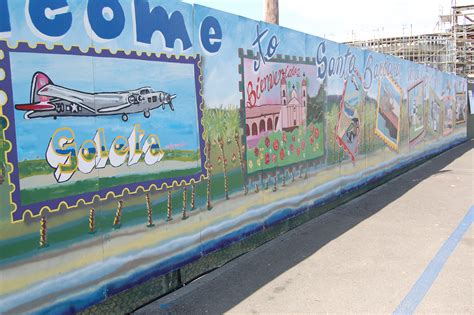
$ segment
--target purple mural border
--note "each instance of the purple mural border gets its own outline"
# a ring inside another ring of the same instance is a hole
[[[203,137],[203,129],[202,120],[203,116],[202,101],[202,88],[201,57],[198,53],[194,56],[168,56],[164,54],[154,54],[138,53],[133,51],[128,54],[123,51],[112,52],[108,50],[95,51],[91,46],[85,52],[75,45],[68,50],[61,46],[55,46],[51,49],[42,44],[31,47],[25,42],[19,42],[16,48],[10,48],[6,41],[0,41],[0,48],[4,53],[4,57],[0,62],[0,67],[5,70],[7,77],[0,86],[7,94],[7,101],[3,108],[3,114],[7,120],[7,126],[5,132],[5,140],[10,143],[10,149],[7,153],[7,163],[13,164],[13,171],[9,174],[11,183],[14,187],[11,192],[11,201],[15,207],[11,213],[11,222],[15,223],[24,221],[26,212],[30,212],[32,217],[37,217],[46,209],[53,212],[58,211],[61,204],[66,204],[67,208],[76,207],[81,200],[86,204],[92,203],[96,197],[104,199],[111,193],[116,197],[121,196],[127,190],[133,194],[139,190],[148,191],[153,185],[159,190],[166,188],[174,188],[175,184],[182,185],[183,181],[187,184],[199,182],[203,178],[207,177],[207,170],[205,166],[206,156],[204,151],[205,143]],[[18,156],[15,148],[16,144],[15,121],[14,115],[10,60],[9,52],[23,52],[45,54],[69,55],[126,59],[167,62],[171,63],[192,64],[194,68],[194,77],[197,112],[201,171],[191,175],[154,180],[111,187],[92,192],[69,196],[60,199],[46,200],[42,202],[26,205],[21,204],[19,184]]]

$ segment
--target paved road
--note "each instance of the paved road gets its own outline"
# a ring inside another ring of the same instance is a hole
[[[306,223],[211,273],[137,311],[136,314],[194,314],[309,313],[408,313],[412,312],[474,314],[474,246],[472,221],[474,210],[474,153],[473,140],[449,151],[372,191],[311,221]]]

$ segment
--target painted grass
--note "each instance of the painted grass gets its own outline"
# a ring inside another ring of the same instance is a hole
[[[102,189],[123,185],[131,183],[136,183],[173,177],[179,177],[194,174],[200,171],[200,168],[190,168],[192,169],[180,170],[173,170],[159,173],[145,174],[137,174],[119,177],[115,177],[91,179],[80,181],[67,185],[58,187],[52,186],[42,188],[26,190],[21,190],[21,200],[22,204],[27,205],[45,201],[45,196],[47,196],[47,200],[52,200],[62,198],[80,193],[84,193],[93,192]]]
[[[45,159],[40,159],[36,160],[27,160],[18,162],[19,173],[20,179],[38,175],[42,175],[53,174],[54,171]],[[198,161],[200,157],[199,150],[164,150],[164,155],[162,159],[164,161],[174,160],[175,161]],[[143,162],[143,156],[139,161]],[[75,161],[75,157],[72,157],[73,161]]]
[[[38,251],[44,252],[50,250],[66,247],[77,242],[109,233],[114,229],[112,225],[115,214],[115,209],[96,209],[96,220],[97,232],[94,234],[88,234],[88,210],[84,208],[76,211],[83,211],[83,215],[81,219],[60,225],[56,227],[48,229],[48,247],[40,250],[38,247],[39,235],[39,224],[36,222],[31,223],[38,227],[38,232],[31,233],[12,239],[5,239],[0,242],[0,265],[6,263],[38,254]],[[144,196],[142,205],[127,206],[127,200],[125,200],[125,206],[122,213],[121,222],[122,227],[127,227],[147,224],[147,213]],[[166,193],[160,193],[152,197],[152,205],[154,222],[162,222],[166,219],[167,203]],[[222,174],[218,174],[212,178],[212,198],[213,202],[224,198],[224,179]],[[243,179],[239,169],[235,169],[229,175],[229,180],[230,192],[233,193],[242,190]],[[207,182],[204,181],[196,185],[196,209],[204,209],[206,204],[206,188]],[[175,219],[179,219],[182,209],[182,190],[178,189],[172,194],[173,216]],[[55,215],[50,215],[49,222],[57,219],[61,219],[61,215],[68,214],[66,212]],[[190,212],[191,189],[188,185],[187,196],[188,203],[187,208]]]

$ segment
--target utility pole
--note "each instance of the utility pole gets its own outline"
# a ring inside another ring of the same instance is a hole
[[[279,15],[278,0],[265,0],[265,22],[279,25]]]

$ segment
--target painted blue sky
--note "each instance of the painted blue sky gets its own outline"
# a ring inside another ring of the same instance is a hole
[[[31,80],[34,73],[40,71],[48,75],[55,84],[69,88],[90,93],[122,91],[136,89],[145,86],[149,86],[156,90],[165,91],[178,96],[174,101],[175,111],[171,111],[168,106],[164,112],[161,108],[151,111],[151,117],[147,120],[141,113],[129,115],[129,122],[123,122],[120,116],[103,116],[95,118],[85,117],[61,117],[56,120],[52,118],[44,118],[25,120],[21,111],[15,111],[19,159],[33,159],[44,156],[50,137],[57,128],[68,126],[74,131],[78,145],[87,139],[92,139],[98,126],[105,128],[105,135],[109,144],[118,134],[127,137],[135,124],[140,124],[142,129],[148,134],[152,133],[159,136],[162,147],[177,143],[182,149],[196,149],[198,145],[197,120],[197,110],[194,80],[194,65],[134,60],[57,55],[43,55],[28,53],[11,53],[11,65],[13,73],[13,99],[16,104],[29,102]]]

